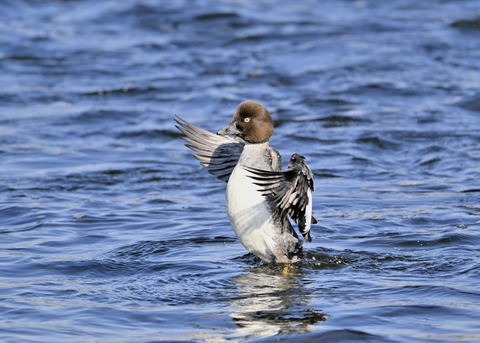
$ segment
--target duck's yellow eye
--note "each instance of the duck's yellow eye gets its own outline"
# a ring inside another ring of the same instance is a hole
[[[247,123],[251,120],[250,119],[249,117],[245,118],[244,117],[244,122]]]

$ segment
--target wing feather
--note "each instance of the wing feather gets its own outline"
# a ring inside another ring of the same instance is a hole
[[[193,156],[199,160],[201,165],[207,168],[208,172],[214,175],[219,179],[228,182],[229,178],[239,159],[245,145],[244,141],[238,138],[233,138],[226,136],[217,135],[188,122],[176,115],[175,121],[179,125],[175,125],[185,136],[181,137],[187,142],[186,146],[194,152]]]
[[[312,193],[314,189],[313,179],[313,175],[306,162],[304,157],[297,154],[293,154],[286,171],[267,171],[254,168],[246,168],[251,173],[250,177],[254,180],[254,184],[258,186],[263,195],[271,197],[276,206],[279,215],[284,216],[289,215],[297,223],[299,230],[308,242],[311,242],[310,229],[311,223],[316,223],[316,219],[311,215],[312,211]]]

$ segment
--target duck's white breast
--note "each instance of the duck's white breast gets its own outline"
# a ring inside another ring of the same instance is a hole
[[[265,261],[271,261],[273,258],[272,252],[274,248],[274,243],[272,238],[274,234],[273,220],[264,196],[258,191],[258,187],[253,183],[253,179],[247,176],[247,172],[241,165],[237,165],[231,175],[227,187],[227,192],[226,196],[228,216],[235,233],[247,250],[256,255]]]

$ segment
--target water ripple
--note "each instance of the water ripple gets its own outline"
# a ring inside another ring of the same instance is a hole
[[[0,328],[3,342],[48,341],[156,342],[163,341],[227,342],[314,341],[422,342],[479,341],[479,197],[479,116],[478,1],[415,3],[409,0],[397,2],[346,1],[296,2],[266,0],[261,2],[201,1],[67,1],[53,0],[35,4],[26,0],[0,2],[0,235],[3,243],[0,252]],[[264,265],[241,246],[230,227],[225,207],[225,185],[213,178],[191,157],[173,123],[174,114],[215,132],[228,124],[239,101],[252,98],[265,104],[275,119],[275,134],[270,141],[286,160],[295,152],[305,155],[315,175],[314,214],[320,222],[312,228],[313,243],[304,243],[306,260],[292,266]]]

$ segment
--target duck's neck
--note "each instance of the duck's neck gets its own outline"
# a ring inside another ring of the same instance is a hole
[[[269,150],[269,142],[268,141],[261,143],[246,143],[241,156],[239,160],[238,164],[242,166],[246,166],[266,170],[271,170],[271,160]]]

